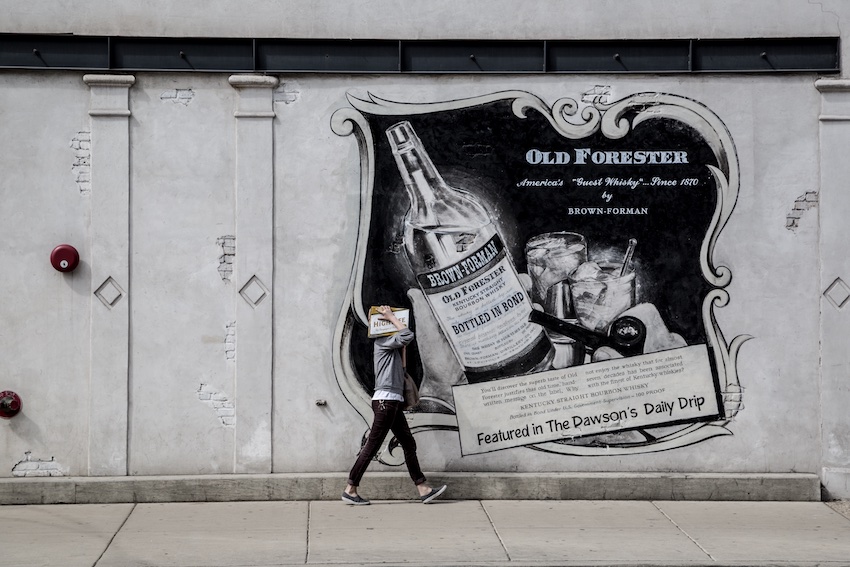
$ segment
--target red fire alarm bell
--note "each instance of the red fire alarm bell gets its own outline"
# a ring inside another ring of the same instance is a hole
[[[15,416],[20,412],[22,405],[21,398],[15,392],[9,391],[0,392],[0,418],[9,419]]]
[[[52,251],[50,259],[53,267],[60,272],[71,272],[78,266],[80,257],[78,252],[73,246],[66,244],[61,244]]]

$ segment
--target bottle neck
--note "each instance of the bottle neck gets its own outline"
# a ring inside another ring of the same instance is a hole
[[[418,226],[436,226],[447,219],[439,219],[434,209],[451,198],[454,191],[448,187],[438,171],[410,123],[406,121],[391,126],[386,132],[395,160],[411,201],[412,218]]]
[[[411,201],[411,207],[407,222],[408,226],[428,231],[436,230],[458,236],[462,233],[476,233],[491,222],[489,214],[477,200],[463,190],[449,186],[437,170],[422,143],[408,122],[401,122],[389,128],[387,134],[393,154]],[[454,247],[459,252],[465,251],[471,242],[456,242]]]
[[[445,182],[425,151],[416,147],[411,147],[405,150],[395,153],[395,159],[411,201],[411,209],[417,213],[419,220],[425,224],[430,224],[429,219],[435,223],[437,219],[430,219],[433,215],[433,204],[445,198],[448,190]]]

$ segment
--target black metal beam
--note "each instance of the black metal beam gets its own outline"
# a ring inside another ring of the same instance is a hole
[[[840,72],[839,37],[795,38],[640,40],[363,40],[246,38],[145,38],[62,35],[0,34],[0,69],[56,69],[106,71],[174,71],[302,73],[453,73],[470,74],[493,73],[727,73],[743,72],[770,73],[804,72],[835,73]]]

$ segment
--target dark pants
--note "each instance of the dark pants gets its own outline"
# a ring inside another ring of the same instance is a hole
[[[403,402],[388,400],[372,400],[372,406],[374,418],[367,440],[361,449],[357,459],[349,475],[348,484],[358,486],[370,462],[375,456],[389,431],[393,432],[403,449],[406,464],[411,478],[417,486],[427,481],[421,471],[416,452],[416,443],[407,423],[402,407]]]

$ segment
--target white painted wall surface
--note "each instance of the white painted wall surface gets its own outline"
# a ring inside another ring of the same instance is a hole
[[[88,228],[90,222],[89,199],[78,183],[74,165],[79,154],[85,156],[87,142],[81,150],[72,147],[74,139],[85,138],[90,129],[87,112],[89,93],[78,74],[48,73],[36,77],[6,71],[0,91],[0,119],[4,123],[0,144],[0,170],[2,174],[3,223],[0,250],[4,300],[0,302],[1,390],[13,390],[21,396],[24,409],[20,418],[1,423],[0,452],[3,456],[2,475],[11,477],[13,467],[31,451],[31,460],[56,458],[67,474],[87,474],[89,350],[89,313],[91,302]],[[64,275],[52,269],[49,259],[52,248],[65,242],[79,249],[82,263],[74,273]]]
[[[333,0],[318,0],[307,4],[290,0],[272,3],[261,0],[234,1],[228,0],[173,2],[162,0],[140,3],[93,0],[83,5],[67,0],[52,0],[23,5],[13,0],[3,0],[4,12],[15,14],[2,25],[3,31],[22,33],[62,33],[70,31],[88,35],[254,37],[287,37],[439,39],[475,38],[522,39],[591,39],[704,37],[817,36],[839,34],[839,16],[845,16],[847,8],[842,0],[826,0],[815,3],[798,0],[763,0],[743,3],[735,0],[643,0],[638,3],[628,0],[531,0],[520,5],[511,0],[471,0],[462,4],[445,0],[422,3],[389,0],[340,2]]]
[[[131,188],[132,282],[130,408],[130,474],[196,474],[233,472],[234,426],[227,411],[234,402],[235,361],[226,356],[227,325],[236,320],[236,283],[219,272],[223,248],[216,240],[235,233],[234,188],[234,103],[237,93],[227,84],[225,75],[141,75],[131,92],[131,138],[133,142]]]
[[[818,121],[823,99],[812,74],[661,76],[403,76],[286,75],[271,89],[272,138],[254,142],[259,150],[273,149],[273,221],[256,212],[260,224],[273,232],[273,276],[260,275],[271,296],[272,333],[252,335],[256,353],[273,361],[268,397],[239,397],[239,384],[265,384],[261,364],[240,350],[239,289],[261,268],[232,268],[252,247],[240,249],[239,216],[237,182],[238,159],[252,159],[239,151],[236,115],[248,95],[228,83],[229,74],[137,73],[129,92],[129,205],[128,362],[126,407],[93,408],[92,372],[101,362],[99,327],[92,327],[92,310],[100,307],[91,275],[92,196],[111,187],[87,184],[83,133],[92,131],[92,92],[78,72],[0,71],[0,192],[5,220],[0,226],[0,354],[0,390],[14,390],[23,396],[24,412],[0,425],[0,476],[12,476],[20,461],[54,460],[61,475],[98,474],[88,443],[98,435],[88,425],[107,415],[126,415],[128,474],[206,474],[259,471],[288,472],[346,471],[352,463],[367,425],[341,394],[332,369],[332,336],[353,263],[360,201],[359,160],[355,137],[339,137],[329,128],[332,112],[347,106],[346,91],[370,92],[387,99],[422,102],[440,101],[510,89],[524,89],[549,102],[578,95],[594,85],[611,85],[614,99],[645,90],[691,97],[709,107],[729,128],[742,170],[738,204],[716,247],[715,261],[732,269],[729,306],[715,310],[726,339],[742,334],[754,335],[742,348],[738,369],[744,391],[744,408],[729,426],[734,434],[673,451],[626,457],[574,458],[521,449],[461,458],[455,432],[428,432],[417,436],[424,470],[462,471],[600,471],[817,472],[828,466],[832,485],[847,494],[848,447],[840,410],[849,403],[841,312],[821,300],[824,288],[842,274],[847,207],[839,196],[845,181],[842,163],[844,132]],[[625,1],[529,2],[518,13],[513,2],[431,3],[411,7],[395,2],[237,3],[184,3],[46,2],[36,5],[0,0],[5,14],[0,32],[165,36],[391,38],[618,38],[838,36],[850,6],[842,1],[719,2]],[[60,274],[49,266],[50,250],[64,241],[77,247],[83,260],[76,273]],[[802,205],[812,193],[830,208]]]

